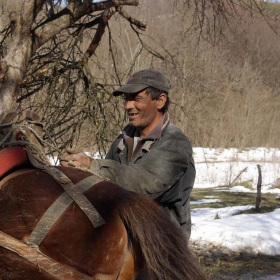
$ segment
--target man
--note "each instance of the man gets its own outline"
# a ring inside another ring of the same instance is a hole
[[[114,96],[124,96],[124,108],[128,116],[129,124],[124,128],[123,133],[116,138],[104,160],[96,160],[88,158],[84,153],[65,155],[59,157],[62,166],[70,165],[86,167],[115,183],[127,190],[142,194],[154,200],[160,205],[176,224],[180,225],[189,239],[191,230],[190,205],[190,195],[195,179],[195,169],[192,154],[192,146],[188,139],[179,128],[170,123],[168,114],[169,96],[170,83],[167,77],[158,71],[151,69],[135,72],[129,79],[126,85],[113,92]]]

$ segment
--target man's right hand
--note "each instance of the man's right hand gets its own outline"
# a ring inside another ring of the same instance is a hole
[[[62,154],[58,156],[59,161],[60,159],[60,164],[63,166],[67,166],[80,167],[89,169],[90,167],[90,158],[83,152],[79,150],[75,150],[71,148],[67,148],[66,151],[67,149],[68,154]]]

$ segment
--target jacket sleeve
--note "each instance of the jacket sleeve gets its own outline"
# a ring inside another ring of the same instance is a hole
[[[120,164],[119,162],[108,158],[108,157],[112,158],[113,153],[111,148],[106,159],[98,160],[91,159],[91,170],[106,178],[127,190],[136,192],[147,196],[155,200],[167,191],[185,174],[192,163],[192,148],[190,143],[184,134],[177,136],[176,134],[176,138],[171,135],[159,140],[149,152],[143,155],[136,163],[129,165]],[[186,188],[191,188],[194,186],[186,186]]]

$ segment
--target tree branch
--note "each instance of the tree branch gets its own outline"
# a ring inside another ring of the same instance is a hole
[[[92,3],[92,1],[85,1],[82,3],[78,3],[78,1],[71,1],[67,7],[42,23],[33,30],[35,39],[36,45],[35,49],[42,45],[55,35],[67,28],[71,26],[77,21],[86,15],[98,11],[102,11],[102,10],[123,5],[127,5],[138,6],[138,0],[112,0],[108,1],[95,3]]]
[[[101,21],[98,25],[98,27],[94,37],[87,50],[85,54],[85,58],[86,60],[91,57],[94,53],[99,44],[104,33],[109,20],[116,11],[116,8],[110,8],[103,13]]]
[[[134,18],[133,18],[127,13],[121,8],[123,7],[118,7],[117,10],[118,11],[120,15],[133,25],[134,25],[138,28],[143,31],[145,31],[147,24],[138,20],[137,20]]]

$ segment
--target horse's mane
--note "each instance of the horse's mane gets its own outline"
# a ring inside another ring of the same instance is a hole
[[[126,227],[128,232],[134,240],[140,244],[140,247],[150,274],[152,280],[205,280],[206,278],[197,260],[188,247],[186,237],[180,228],[172,222],[162,209],[149,199],[132,192],[126,192],[126,194],[123,193],[117,206],[118,212]],[[166,258],[161,258],[164,254]]]

